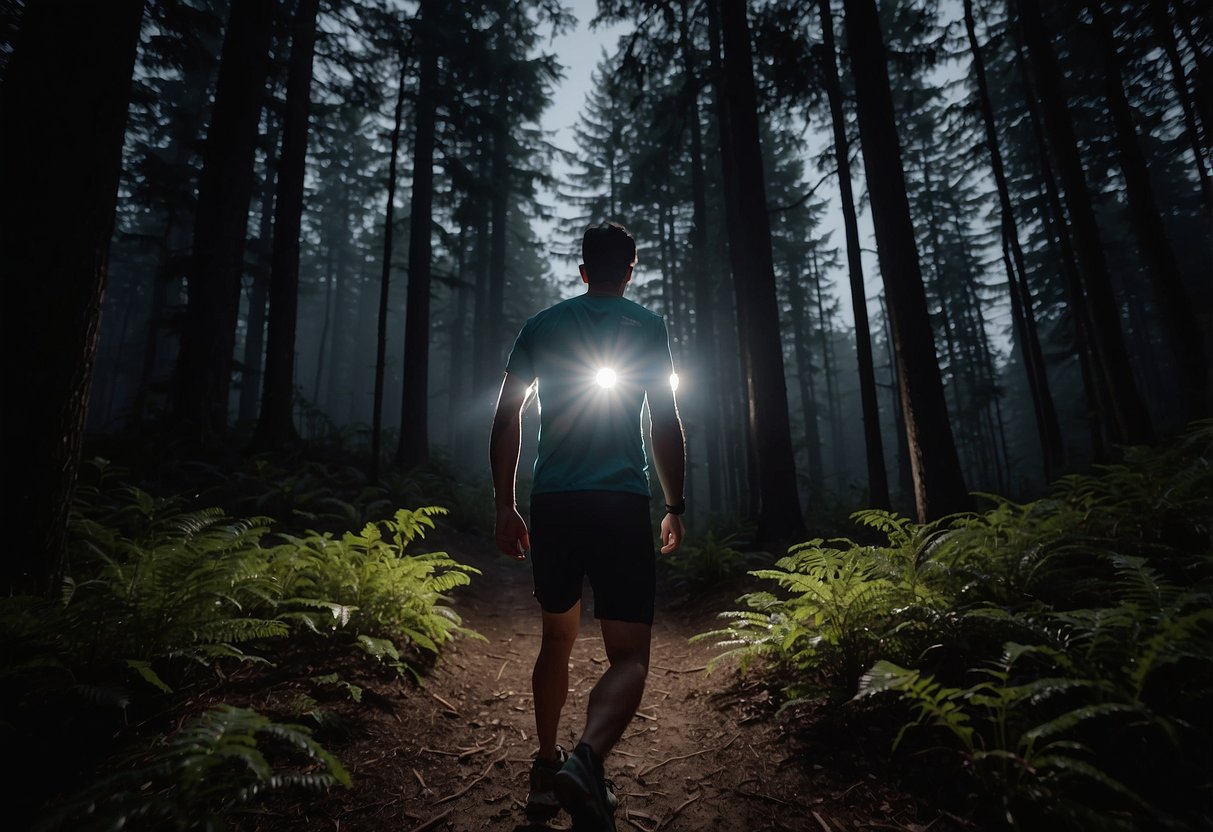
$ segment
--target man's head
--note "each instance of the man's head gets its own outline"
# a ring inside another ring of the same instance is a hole
[[[587,228],[583,236],[581,269],[583,278],[591,287],[606,288],[618,287],[630,280],[632,268],[637,261],[637,248],[635,240],[623,226],[613,222],[606,222]]]

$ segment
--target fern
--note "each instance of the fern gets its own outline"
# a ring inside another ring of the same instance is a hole
[[[290,788],[319,791],[350,784],[350,777],[340,762],[312,738],[309,730],[302,726],[276,722],[252,710],[221,705],[190,720],[176,734],[156,739],[150,746],[117,762],[113,771],[64,801],[36,826],[36,830],[148,828],[152,829],[201,830],[224,828],[223,817],[265,792]]]

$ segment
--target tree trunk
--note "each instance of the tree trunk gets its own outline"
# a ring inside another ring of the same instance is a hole
[[[748,404],[753,401],[750,380],[751,357],[744,307],[738,294],[739,284],[734,279],[733,288],[739,376],[729,388],[731,393],[722,405],[730,415],[725,423],[742,426],[740,443],[735,436],[730,443],[730,470],[743,477],[737,489],[737,502],[746,502],[746,516],[757,521],[760,508],[759,501],[761,491],[758,480],[756,438]],[[709,0],[706,4],[708,22],[710,66],[715,88],[714,103],[717,121],[726,228],[734,229],[741,220],[736,193],[736,177],[729,99],[721,59],[721,34],[719,0]],[[744,256],[727,232],[722,240],[731,269],[744,268],[744,264],[737,265]],[[725,321],[726,304],[721,304],[721,322]],[[724,292],[719,294],[717,300],[722,301]]]
[[[1057,247],[1065,284],[1066,295],[1074,331],[1074,346],[1080,360],[1092,459],[1104,459],[1103,428],[1111,424],[1109,397],[1104,375],[1094,371],[1096,347],[1086,299],[1056,180],[1053,172],[1030,76],[1021,46],[1017,41],[1014,45],[1014,59],[1024,87],[1027,110],[1044,187],[1045,207],[1042,223],[1049,233],[1049,241]]]
[[[476,234],[474,250],[473,328],[472,341],[473,390],[477,401],[488,408],[488,392],[492,386],[492,376],[502,368],[490,365],[487,335],[489,327],[488,318],[490,227],[488,188],[490,181],[490,155],[487,148],[488,143],[482,132],[478,144],[478,176],[473,197],[474,203],[472,213]]]
[[[722,29],[724,48],[724,88],[727,98],[739,223],[730,225],[730,252],[742,320],[746,321],[742,336],[748,346],[751,431],[754,435],[760,488],[759,537],[771,541],[788,541],[804,533],[790,429],[769,220],[764,191],[764,178],[749,29],[744,0],[723,0]]]
[[[906,192],[882,35],[874,0],[845,0],[845,21],[857,96],[859,127],[882,278],[886,294],[918,517],[922,522],[971,507],[965,485],[946,407]]]
[[[372,482],[378,482],[381,454],[382,415],[386,361],[386,345],[391,267],[393,254],[395,199],[398,171],[398,154],[406,87],[408,60],[402,54],[395,105],[387,188],[384,229],[384,244],[382,256],[379,301],[378,308],[371,439],[371,454],[369,476]]]
[[[796,266],[789,264],[788,297],[793,330],[793,343],[796,362],[796,372],[803,413],[809,480],[812,489],[824,489],[824,480],[817,409],[813,387],[812,368],[807,329],[808,316],[800,272]]]
[[[326,408],[336,421],[341,421],[337,409],[338,402],[345,396],[350,394],[349,374],[346,370],[347,356],[347,328],[342,324],[350,319],[351,276],[349,268],[350,253],[349,249],[352,232],[350,217],[349,182],[342,182],[338,205],[341,235],[337,238],[334,274],[336,283],[335,314],[329,359],[330,370],[325,399]]]
[[[1001,211],[1001,237],[1003,245],[1010,255],[1006,260],[1009,293],[1011,297],[1015,332],[1020,342],[1032,397],[1046,481],[1051,481],[1064,463],[1064,450],[1043,356],[1036,331],[1032,297],[1002,161],[982,56],[976,35],[976,27],[971,0],[964,0],[964,17],[971,51],[980,107]]]
[[[1201,129],[1196,108],[1191,97],[1167,5],[1163,0],[1148,0],[1155,33],[1166,54],[1178,103],[1183,114],[1186,133],[1201,186],[1201,191],[1206,211],[1213,211],[1213,183],[1205,163]],[[1204,137],[1207,143],[1209,139],[1209,125],[1204,125]]]
[[[281,125],[271,117],[266,131],[266,168],[261,190],[259,230],[255,247],[256,261],[250,272],[251,279],[248,296],[248,307],[239,398],[238,422],[251,424],[256,421],[259,409],[264,353],[266,312],[272,254],[274,203],[277,161],[275,157]]]
[[[451,290],[455,294],[456,312],[450,323],[450,335],[449,344],[450,366],[448,396],[448,429],[447,440],[452,461],[460,465],[464,458],[460,440],[463,435],[466,404],[466,398],[464,394],[467,337],[467,321],[469,310],[468,298],[470,293],[467,278],[466,249],[467,227],[466,222],[461,222],[457,240],[456,263],[456,278]]]
[[[891,506],[881,432],[868,313],[866,301],[860,242],[851,179],[848,141],[837,62],[830,0],[817,0],[822,30],[823,79],[830,108],[834,145],[834,153],[838,171],[841,204],[844,222],[851,299],[854,315],[858,369],[868,477],[870,507],[887,509]]]
[[[406,471],[427,463],[429,459],[428,428],[428,381],[431,277],[433,178],[433,162],[435,138],[438,55],[433,17],[438,6],[431,0],[422,0],[417,24],[421,27],[419,43],[420,69],[414,146],[404,350],[400,441],[395,460],[397,466]]]
[[[183,255],[188,251],[195,213],[190,182],[168,205],[153,284],[137,390],[133,408],[133,422],[138,423],[143,420],[152,396],[152,388],[163,358],[160,346],[166,332],[171,330],[168,308],[169,284],[180,285],[188,276],[188,263]],[[204,126],[209,88],[216,60],[185,68],[183,75],[183,99],[179,106],[178,130],[174,131],[168,153],[170,166],[176,169],[187,168],[196,154],[199,134]]]
[[[718,398],[718,388],[715,382],[716,369],[720,361],[712,295],[711,274],[708,267],[706,189],[703,162],[702,133],[699,110],[699,81],[689,33],[689,19],[686,0],[682,0],[681,34],[680,38],[684,75],[688,86],[687,117],[690,129],[690,153],[692,200],[692,226],[690,231],[692,284],[695,311],[691,370],[696,385],[691,397],[702,419],[704,458],[708,483],[708,510],[717,513],[722,507],[722,468]]]
[[[0,254],[3,283],[3,329],[6,394],[0,407],[10,517],[0,590],[4,594],[40,594],[57,598],[67,566],[67,530],[96,355],[98,330],[115,209],[130,88],[143,8],[141,0],[124,0],[101,4],[81,4],[67,0],[30,0],[26,5],[0,93]]]
[[[490,381],[499,379],[505,365],[503,324],[506,275],[507,209],[511,191],[508,149],[510,139],[507,128],[505,101],[499,100],[495,108],[493,127],[491,171],[492,181],[491,204],[491,220],[492,226],[489,255],[487,313],[487,356]]]
[[[1187,291],[1183,284],[1179,266],[1154,196],[1144,155],[1139,144],[1130,106],[1125,96],[1121,63],[1112,32],[1099,0],[1087,0],[1103,52],[1105,92],[1115,127],[1114,136],[1118,159],[1125,180],[1130,216],[1139,247],[1150,270],[1161,319],[1161,325],[1178,377],[1178,385],[1183,394],[1187,419],[1195,419],[1210,414],[1209,379],[1201,332]]]
[[[1021,27],[1036,81],[1035,88],[1042,104],[1045,130],[1058,165],[1070,218],[1077,258],[1088,304],[1097,356],[1108,393],[1115,439],[1124,443],[1147,443],[1154,437],[1150,417],[1133,378],[1121,326],[1118,305],[1113,293],[1103,249],[1062,84],[1062,77],[1045,28],[1038,0],[1019,0]]]
[[[299,438],[293,422],[294,374],[300,255],[300,238],[309,125],[311,87],[319,0],[300,0],[292,24],[292,45],[289,59],[281,160],[278,177],[269,299],[265,376],[260,415],[253,439],[254,448],[273,449],[296,443]]]
[[[228,402],[250,200],[254,178],[253,170],[258,124],[265,95],[275,3],[271,0],[250,0],[233,3],[222,52],[212,118],[208,134],[199,186],[186,311],[174,384],[174,420],[191,427],[203,438],[226,431]]]

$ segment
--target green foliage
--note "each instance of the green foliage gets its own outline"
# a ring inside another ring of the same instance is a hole
[[[988,820],[1018,828],[1087,828],[1130,828],[1146,819],[1158,827],[1186,829],[1209,823],[1210,785],[1198,772],[1209,770],[1213,731],[1207,716],[1213,706],[1213,423],[1205,422],[1163,450],[1132,449],[1121,463],[1059,480],[1049,498],[1022,505],[989,494],[991,509],[921,525],[885,512],[860,512],[855,520],[885,535],[884,545],[863,546],[844,539],[799,543],[771,569],[752,572],[782,589],[742,595],[746,609],[723,614],[728,626],[697,637],[716,640],[724,650],[716,659],[737,658],[744,668],[761,656],[794,697],[825,691],[837,702],[853,696],[884,714],[910,709],[894,740],[895,749],[949,747],[969,775],[984,806],[998,806]]]
[[[100,463],[80,490],[71,524],[72,572],[60,599],[0,598],[0,741],[7,747],[34,748],[21,775],[32,782],[16,791],[34,801],[61,782],[45,778],[69,756],[79,782],[93,781],[70,806],[71,818],[97,817],[98,828],[118,828],[129,820],[153,828],[216,828],[213,819],[263,790],[288,785],[315,786],[348,781],[337,762],[302,729],[279,725],[251,712],[223,709],[168,739],[155,739],[140,756],[119,759],[113,772],[97,782],[95,766],[117,746],[145,743],[148,729],[171,704],[174,691],[198,682],[198,667],[215,668],[234,662],[266,662],[291,638],[323,638],[417,676],[453,637],[478,635],[463,627],[444,594],[468,583],[474,570],[441,553],[409,554],[405,549],[431,529],[442,508],[399,509],[391,518],[336,537],[332,533],[274,534],[268,518],[233,519],[218,509],[188,510],[181,498],[157,498],[137,488],[122,486],[110,466]],[[325,766],[325,775],[278,774],[270,769],[262,742],[283,742]],[[309,699],[286,710],[324,726],[327,716]],[[334,676],[313,679],[317,685],[335,685],[357,704],[364,691]]]
[[[401,660],[393,641],[402,640],[422,652],[436,656],[442,645],[458,635],[479,636],[463,627],[457,613],[441,603],[446,592],[469,583],[469,575],[480,571],[457,562],[443,552],[410,556],[403,554],[408,544],[434,526],[432,517],[445,512],[436,506],[413,510],[399,509],[391,520],[367,524],[359,534],[347,532],[337,539],[330,533],[310,533],[300,537],[285,535],[286,543],[269,551],[267,571],[281,591],[280,616],[317,632],[346,630],[359,634],[357,643],[369,654],[399,664]],[[392,642],[390,649],[381,642]]]
[[[63,801],[35,829],[46,831],[64,829],[89,830],[149,829],[166,830],[217,830],[227,828],[223,818],[265,792],[291,787],[321,792],[336,785],[350,786],[350,777],[340,762],[313,739],[309,730],[302,726],[276,722],[252,710],[220,705],[189,720],[173,735],[158,737],[115,767],[115,771]]]
[[[689,534],[683,541],[678,551],[659,560],[659,565],[666,570],[675,584],[693,590],[713,587],[730,581],[744,574],[747,570],[768,559],[769,555],[764,552],[745,552],[736,547],[740,532],[722,533],[715,528],[709,528],[701,534]]]

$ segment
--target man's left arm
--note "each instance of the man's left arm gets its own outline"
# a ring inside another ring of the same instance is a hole
[[[673,505],[682,501],[685,475],[685,439],[673,392],[668,383],[663,390],[659,384],[649,391],[648,398],[650,417],[650,428],[655,466],[666,504]],[[662,554],[668,554],[678,549],[684,535],[681,517],[667,512],[661,523],[660,533]]]
[[[521,447],[521,417],[530,385],[518,376],[507,372],[503,381],[493,421],[490,442],[490,459],[496,506],[496,544],[503,553],[521,561],[530,547],[529,533],[525,522],[517,510],[515,490],[517,468]]]

